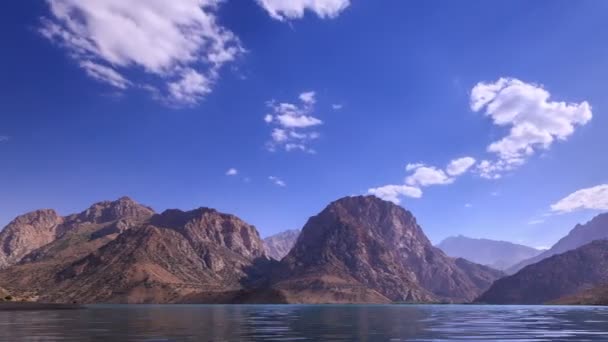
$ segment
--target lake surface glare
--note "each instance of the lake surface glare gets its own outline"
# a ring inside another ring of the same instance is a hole
[[[608,341],[608,307],[434,305],[180,305],[93,305],[84,310],[68,311],[24,311],[0,312],[0,341],[248,341],[502,341]]]

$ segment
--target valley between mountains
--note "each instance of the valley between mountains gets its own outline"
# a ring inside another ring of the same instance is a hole
[[[206,208],[185,211],[173,209],[160,213],[127,197],[95,204],[80,213],[62,216],[50,209],[39,210],[17,217],[0,232],[0,294],[3,299],[55,303],[467,303],[531,303],[603,304],[608,302],[608,241],[608,215],[600,215],[587,224],[578,226],[552,249],[544,252],[490,241],[491,246],[501,246],[502,255],[488,254],[488,258],[470,261],[458,255],[460,239],[450,240],[448,254],[430,243],[413,214],[401,207],[373,196],[354,196],[337,199],[308,221],[301,230],[288,231],[262,240],[256,228],[233,215]],[[483,240],[465,243],[486,244]]]

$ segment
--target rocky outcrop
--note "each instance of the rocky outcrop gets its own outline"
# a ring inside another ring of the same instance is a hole
[[[329,290],[335,292],[330,301],[339,302],[344,298],[348,301],[355,297],[365,300],[385,298],[385,301],[414,302],[446,301],[461,302],[472,300],[491,284],[497,275],[494,271],[473,277],[467,273],[472,269],[479,273],[484,273],[484,268],[460,268],[457,263],[431,244],[411,213],[394,204],[372,196],[345,197],[332,203],[319,214],[309,219],[291,252],[282,260],[281,279],[273,286],[295,300],[309,302],[316,296],[326,296]],[[485,276],[487,283],[482,282]]]
[[[128,197],[122,197],[115,201],[105,201],[94,204],[86,210],[79,214],[68,216],[67,221],[74,223],[80,222],[97,223],[96,224],[116,221],[122,219],[127,219],[135,221],[141,221],[147,219],[154,214],[154,210],[151,208],[140,204]]]
[[[507,270],[507,273],[513,274],[524,268],[525,266],[533,264],[550,257],[559,254],[575,249],[596,240],[608,239],[608,212],[595,217],[590,221],[584,224],[577,224],[569,233],[569,234],[561,239],[554,245],[551,248],[536,256],[525,260],[513,266]]]
[[[293,230],[289,230],[275,234],[264,239],[265,248],[268,256],[276,260],[280,261],[283,257],[287,255],[294,245],[296,241],[300,234],[300,229],[295,229]]]
[[[59,238],[24,257],[23,262],[3,271],[0,278],[0,284],[29,296],[37,295],[39,301],[59,303],[90,303],[109,302],[132,303],[159,303],[182,302],[185,296],[199,296],[231,298],[224,293],[236,293],[243,289],[250,273],[255,274],[259,263],[268,262],[262,241],[255,227],[247,224],[235,216],[218,212],[212,209],[202,208],[191,211],[170,210],[154,215],[150,208],[138,205],[130,199],[123,198],[116,201],[97,204],[81,214],[72,215],[64,220],[75,226]]]
[[[481,239],[471,238],[460,235],[459,236],[449,237],[445,239],[437,245],[443,252],[452,257],[463,258],[476,263],[489,266],[499,270],[504,270],[522,261],[539,255],[542,251],[534,248],[505,241],[498,241],[487,239]]]
[[[0,269],[4,268],[17,263],[26,255],[32,251],[45,245],[55,240],[65,229],[61,227],[63,220],[54,210],[47,209],[43,210],[39,210],[17,217],[4,228],[0,233]]]
[[[490,289],[477,299],[478,302],[494,304],[540,304],[550,302],[561,298],[575,295],[582,292],[608,283],[608,240],[598,240],[591,243],[565,253],[553,256],[539,262],[526,267],[514,275],[497,280]]]

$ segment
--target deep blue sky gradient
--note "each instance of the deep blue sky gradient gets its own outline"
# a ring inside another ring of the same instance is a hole
[[[5,1],[0,6],[0,134],[11,138],[0,144],[0,227],[19,214],[38,208],[53,207],[63,214],[81,211],[93,202],[128,195],[159,210],[175,207],[185,209],[207,206],[238,215],[267,235],[286,229],[299,228],[329,202],[343,196],[364,193],[371,187],[402,182],[406,163],[420,161],[439,166],[460,155],[487,156],[486,145],[504,135],[504,130],[469,108],[469,91],[479,81],[492,81],[504,76],[544,85],[555,99],[571,102],[588,101],[593,107],[594,118],[564,142],[556,142],[551,149],[530,159],[527,164],[502,179],[491,182],[469,173],[450,185],[426,188],[422,199],[405,199],[401,204],[413,212],[433,242],[454,234],[509,240],[536,246],[549,246],[574,226],[598,213],[589,211],[548,217],[543,224],[531,225],[527,222],[548,211],[549,205],[578,189],[607,182],[608,111],[608,1],[356,1],[337,18],[325,21],[312,15],[287,23],[271,19],[254,1],[229,1],[221,7],[220,22],[239,36],[248,52],[235,64],[224,69],[210,96],[193,108],[171,109],[142,92],[130,90],[122,94],[87,77],[63,51],[36,33],[40,17],[49,13],[44,1]],[[316,155],[266,151],[269,129],[262,119],[267,112],[266,100],[296,101],[299,93],[310,90],[317,91],[316,115],[324,121]],[[266,179],[270,174],[285,180],[287,187],[277,187]],[[227,177],[224,173],[233,166],[239,170],[239,177]],[[344,104],[340,111],[330,109],[333,103]]]

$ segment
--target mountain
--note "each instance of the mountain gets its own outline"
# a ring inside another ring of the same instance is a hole
[[[61,226],[63,219],[53,210],[48,209],[44,210],[39,210],[17,217],[4,228],[0,233],[0,269],[5,268],[18,262],[26,255],[30,252],[53,241],[61,234],[63,230]]]
[[[60,234],[52,241],[22,257],[19,262],[0,271],[0,285],[14,294],[40,301],[63,303],[123,302],[128,303],[162,303],[178,301],[184,296],[196,293],[239,290],[244,286],[240,283],[254,268],[254,259],[266,260],[263,243],[254,227],[249,225],[232,215],[225,214],[206,208],[185,212],[178,210],[169,210],[157,215],[153,210],[125,197],[115,201],[100,202],[81,213],[61,218]],[[24,225],[25,229],[29,231],[31,227]]]
[[[589,289],[608,283],[608,240],[597,240],[586,245],[562,254],[552,256],[537,263],[526,267],[514,275],[497,280],[484,294],[477,299],[478,302],[494,304],[540,304],[554,301],[567,296],[575,295]]]
[[[479,239],[471,238],[460,235],[453,237],[448,237],[436,246],[451,257],[460,257],[474,262],[480,264],[487,265],[495,269],[504,270],[522,261],[533,257],[543,252],[542,251],[526,246],[504,241],[498,241],[487,239]]]
[[[288,302],[305,303],[328,302],[426,302],[440,301],[463,302],[473,299],[490,286],[493,281],[501,276],[501,272],[463,261],[457,262],[432,245],[410,212],[392,203],[373,196],[345,197],[332,203],[317,215],[309,219],[295,245],[281,263],[279,278],[274,280],[273,288],[281,293]]]
[[[563,253],[567,251],[572,250],[596,240],[604,239],[608,239],[608,212],[597,216],[583,225],[579,224],[569,232],[569,234],[561,239],[548,250],[534,257],[525,260],[509,268],[506,272],[510,274],[515,273],[528,265],[530,265],[557,254]]]
[[[300,229],[296,229],[292,230],[288,230],[268,237],[264,239],[265,248],[268,256],[276,260],[281,260],[284,256],[288,254],[291,249],[294,245],[300,233]]]
[[[319,214],[309,219],[293,248],[281,262],[267,258],[266,248],[255,227],[232,215],[206,208],[184,211],[173,209],[157,214],[151,209],[125,197],[115,201],[100,202],[80,213],[62,217],[51,211],[34,212],[15,219],[3,234],[4,241],[9,241],[5,261],[10,260],[0,272],[0,286],[13,296],[31,301],[60,303],[385,303],[398,301],[417,302],[465,302],[476,297],[496,279],[502,276],[501,272],[461,259],[450,258],[431,244],[411,213],[400,207],[372,196],[342,198],[332,203]]]
[[[608,284],[604,284],[587,290],[582,291],[573,295],[566,296],[550,302],[551,304],[564,305],[595,305],[608,306]]]

